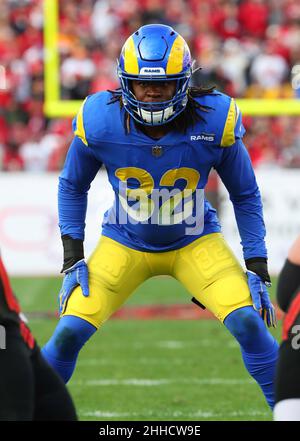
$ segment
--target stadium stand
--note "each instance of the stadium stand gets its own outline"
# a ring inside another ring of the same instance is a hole
[[[118,87],[116,72],[116,60],[125,37],[142,24],[159,22],[171,25],[187,39],[197,63],[202,69],[194,75],[193,83],[208,85],[216,84],[219,89],[235,97],[258,98],[300,98],[300,89],[292,88],[291,69],[300,63],[300,5],[298,0],[201,0],[122,0],[60,0],[59,39],[61,94],[62,99],[80,99],[96,91]],[[43,0],[8,0],[0,3],[0,63],[6,71],[6,88],[0,91],[0,170],[53,171],[61,168],[72,135],[70,119],[46,119],[43,114]],[[300,117],[247,117],[244,120],[247,131],[245,142],[256,167],[300,167]]]

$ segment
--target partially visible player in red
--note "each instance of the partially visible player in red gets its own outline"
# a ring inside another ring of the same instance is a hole
[[[300,421],[300,235],[294,243],[289,251],[288,256],[279,277],[277,292],[277,300],[280,307],[286,314],[283,323],[283,340],[280,347],[276,378],[276,392],[275,396],[276,404],[274,410],[274,419],[278,421]]]
[[[76,412],[71,398],[63,381],[46,362],[40,354],[40,350],[31,332],[26,323],[26,319],[21,312],[19,304],[13,293],[5,267],[0,256],[0,398],[0,421],[55,420],[77,420]]]

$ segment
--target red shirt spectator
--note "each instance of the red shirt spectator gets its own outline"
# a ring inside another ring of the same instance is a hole
[[[18,146],[15,146],[15,145],[8,148],[4,149],[4,152],[2,162],[3,170],[6,171],[19,171],[23,170],[23,161],[19,153]]]
[[[239,19],[242,30],[244,34],[250,34],[254,36],[260,38],[264,38],[265,34],[268,23],[268,14],[269,12],[267,4],[262,0],[247,0],[241,3],[239,13]]]
[[[238,9],[236,5],[228,3],[224,5],[216,10],[211,16],[211,23],[213,28],[215,32],[225,39],[232,37],[235,38],[239,38],[241,33],[240,24],[238,17]]]

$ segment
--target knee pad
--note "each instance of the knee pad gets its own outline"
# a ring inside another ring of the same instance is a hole
[[[72,316],[63,316],[60,320],[51,338],[46,345],[45,348],[48,354],[55,359],[65,361],[70,361],[76,358],[81,348],[96,330],[96,328],[86,321],[78,317]]]
[[[264,322],[259,313],[251,306],[247,306],[236,310],[229,314],[224,321],[226,327],[237,340],[242,347],[247,352],[260,352],[265,349],[267,350],[270,344],[273,344],[274,339],[267,329]]]

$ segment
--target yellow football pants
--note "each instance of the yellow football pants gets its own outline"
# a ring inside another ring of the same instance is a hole
[[[163,275],[170,275],[180,281],[189,292],[221,321],[231,312],[244,306],[253,305],[245,276],[242,268],[220,233],[213,233],[200,238],[180,249],[171,251],[158,253],[142,252],[127,247],[107,237],[102,236],[95,250],[88,261],[90,297],[84,297],[80,287],[75,288],[69,299],[65,310],[62,315],[72,315],[80,317],[98,328],[121,306],[139,285],[152,276]]]

